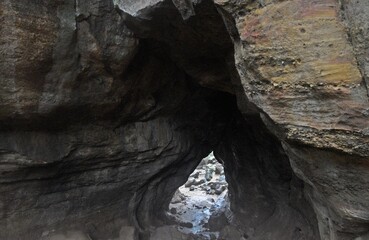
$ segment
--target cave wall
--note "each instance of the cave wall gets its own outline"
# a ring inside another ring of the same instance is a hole
[[[187,180],[188,176],[203,157],[207,156],[217,141],[228,117],[224,114],[232,97],[228,94],[201,87],[197,80],[177,65],[170,57],[168,47],[154,39],[139,39],[125,24],[129,23],[111,1],[96,1],[92,4],[72,1],[6,1],[0,3],[1,17],[5,22],[1,30],[1,52],[6,57],[1,59],[1,87],[0,188],[0,239],[40,239],[41,235],[57,230],[80,229],[94,239],[105,239],[118,236],[122,225],[133,225],[144,237],[150,226],[163,224],[168,220],[164,213],[175,190]]]
[[[304,183],[296,177],[290,166],[289,160],[280,142],[264,125],[258,114],[250,114],[242,116],[239,112],[235,111],[232,121],[230,121],[225,134],[214,152],[215,157],[224,164],[226,177],[229,187],[229,196],[231,204],[231,209],[234,215],[232,222],[241,229],[247,239],[263,240],[284,239],[312,239],[319,239],[317,224],[313,211],[303,196]]]
[[[69,0],[52,1],[7,0],[0,3],[1,28],[0,57],[0,205],[0,239],[37,239],[46,231],[69,228],[81,229],[95,239],[116,237],[122,225],[134,225],[140,238],[148,238],[153,226],[167,223],[165,212],[174,191],[184,182],[201,159],[213,149],[225,166],[235,224],[251,239],[356,239],[365,238],[369,229],[369,178],[368,174],[369,142],[367,11],[369,5],[366,1],[304,0],[274,0],[254,1],[224,0],[206,1],[150,0],[146,1],[96,0],[89,2]]]
[[[367,239],[369,219],[368,170],[367,165],[369,154],[367,72],[367,21],[362,20],[367,16],[366,10],[368,4],[361,1],[333,1],[328,0],[308,1],[302,0],[280,1],[231,1],[215,1],[222,11],[235,45],[235,63],[239,76],[239,82],[243,90],[238,96],[241,111],[247,114],[252,109],[258,111],[265,125],[279,139],[290,161],[294,173],[305,182],[305,196],[312,204],[317,216],[321,239]]]

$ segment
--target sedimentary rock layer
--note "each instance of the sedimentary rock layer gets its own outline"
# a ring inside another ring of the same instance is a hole
[[[0,3],[0,82],[0,239],[47,239],[53,231],[79,230],[93,239],[113,239],[118,237],[121,226],[139,239],[149,239],[155,227],[170,222],[165,211],[175,190],[183,183],[202,158],[212,150],[223,162],[230,190],[231,208],[234,214],[233,224],[249,239],[318,239],[341,240],[366,239],[369,229],[369,177],[368,20],[369,5],[366,1],[304,0],[266,0],[262,1],[234,0],[171,1],[167,0],[133,1],[112,0],[76,1],[72,0],[54,1],[5,0]]]

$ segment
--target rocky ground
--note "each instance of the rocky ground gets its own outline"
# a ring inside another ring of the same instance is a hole
[[[183,233],[187,234],[195,239],[229,239],[229,230],[233,228],[229,226],[229,217],[228,185],[225,178],[223,166],[214,157],[212,152],[208,157],[204,158],[194,172],[190,176],[187,182],[177,190],[173,198],[169,207],[170,214],[174,217],[179,224],[178,230]],[[231,239],[241,239],[238,233],[237,237]]]

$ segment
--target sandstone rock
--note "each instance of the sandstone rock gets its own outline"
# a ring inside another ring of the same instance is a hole
[[[203,1],[135,0],[47,1],[6,0],[0,2],[0,83],[0,239],[39,239],[47,230],[61,240],[70,237],[98,239],[116,238],[122,225],[118,220],[129,218],[140,239],[149,239],[152,226],[166,225],[168,205],[177,188],[184,183],[201,159],[211,152],[224,164],[228,182],[233,219],[240,234],[256,240],[295,239],[318,240],[342,240],[365,239],[369,230],[369,169],[369,110],[368,89],[369,57],[368,2],[364,0],[284,0],[245,1],[227,0]],[[173,227],[158,228],[151,235],[155,239],[183,239],[187,238]],[[232,229],[225,229],[222,236],[237,237]],[[63,232],[63,229],[87,229],[80,232]],[[131,236],[132,226],[124,236]],[[216,163],[212,157],[207,163]]]
[[[246,115],[262,110],[261,116],[268,129],[282,141],[283,147],[287,154],[294,172],[306,183],[306,195],[314,207],[315,212],[318,216],[321,239],[352,239],[366,231],[368,206],[367,181],[360,177],[353,180],[348,172],[354,171],[359,175],[367,176],[360,170],[365,168],[363,164],[368,158],[368,117],[367,113],[368,97],[365,80],[367,47],[363,40],[368,37],[364,21],[367,4],[361,1],[344,1],[340,2],[327,0],[317,1],[292,0],[288,1],[265,1],[265,4],[246,3],[240,7],[235,1],[216,1],[225,12],[224,17],[235,21],[236,25],[227,27],[240,37],[234,37],[236,66],[243,90],[238,93],[241,111]],[[354,180],[355,186],[350,186]]]

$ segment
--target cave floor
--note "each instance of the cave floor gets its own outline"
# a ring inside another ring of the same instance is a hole
[[[228,185],[225,179],[223,166],[211,154],[206,158],[204,158],[185,184],[179,188],[173,198],[169,208],[170,213],[176,220],[179,224],[178,229],[182,233],[194,235],[199,239],[219,239],[220,232],[228,223],[225,213],[228,206],[228,191],[227,189]]]

